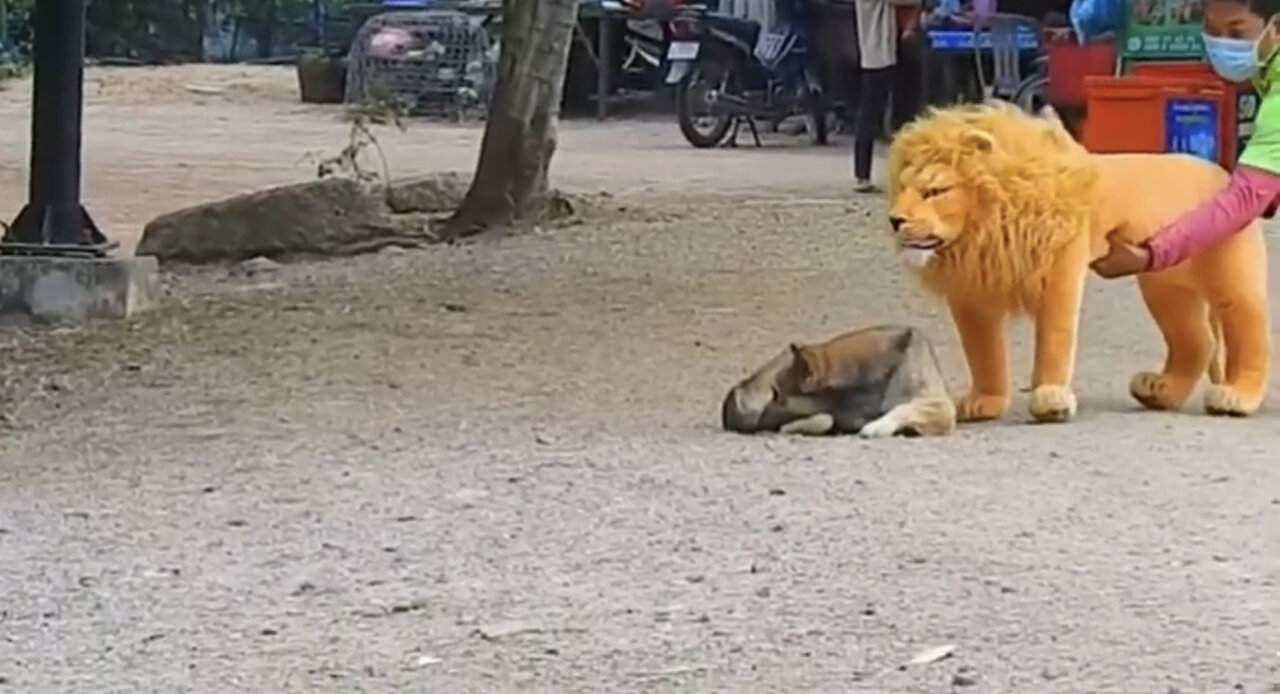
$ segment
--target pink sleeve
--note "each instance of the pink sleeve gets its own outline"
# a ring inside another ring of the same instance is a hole
[[[1227,187],[1167,226],[1145,243],[1151,255],[1148,271],[1162,270],[1176,265],[1232,235],[1258,217],[1275,198],[1275,189],[1280,183],[1280,176],[1242,167],[1233,174]]]

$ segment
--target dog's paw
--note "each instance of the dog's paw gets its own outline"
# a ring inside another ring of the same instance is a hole
[[[780,427],[779,432],[783,434],[806,435],[818,436],[829,433],[835,427],[835,421],[832,415],[827,413],[820,413],[792,421]]]
[[[1254,413],[1259,407],[1261,398],[1247,399],[1234,389],[1228,386],[1215,384],[1206,389],[1204,397],[1204,408],[1207,413],[1214,416],[1221,416],[1244,417]]]
[[[899,427],[897,422],[888,417],[882,417],[867,424],[860,429],[858,433],[859,437],[866,439],[877,438],[887,438],[895,436],[898,433]]]
[[[955,405],[957,422],[974,422],[995,419],[1001,417],[1006,411],[1008,404],[1008,396],[986,395],[971,393],[956,400]]]
[[[1042,385],[1032,390],[1029,409],[1031,415],[1035,421],[1044,423],[1059,422],[1066,422],[1076,414],[1077,408],[1076,398],[1069,387],[1061,385]]]
[[[1174,379],[1165,374],[1145,371],[1136,373],[1130,381],[1129,389],[1132,397],[1145,407],[1154,410],[1170,410],[1180,408],[1195,384]]]

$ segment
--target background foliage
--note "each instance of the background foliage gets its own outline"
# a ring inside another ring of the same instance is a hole
[[[295,43],[312,41],[316,25],[316,14],[330,18],[340,11],[343,0],[89,0],[87,14],[87,49],[90,56],[97,58],[125,58],[148,63],[222,59],[222,55],[206,54],[209,43],[228,43],[234,31],[241,43],[252,42],[256,47],[257,58],[268,58],[288,51]],[[10,62],[20,62],[29,54],[31,43],[31,16],[34,0],[0,0],[0,20],[3,25],[3,51]]]

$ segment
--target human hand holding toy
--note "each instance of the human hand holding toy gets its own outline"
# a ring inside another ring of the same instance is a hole
[[[1090,268],[1097,274],[1104,278],[1111,279],[1137,274],[1149,269],[1151,261],[1151,253],[1146,247],[1130,243],[1121,237],[1117,232],[1113,231],[1106,236],[1109,247],[1107,253],[1090,264]]]

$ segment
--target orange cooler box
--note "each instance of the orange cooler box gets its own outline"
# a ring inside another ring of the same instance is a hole
[[[1233,166],[1237,157],[1235,123],[1226,119],[1227,102],[1234,102],[1220,80],[1191,75],[1167,75],[1157,76],[1132,74],[1121,76],[1086,76],[1083,83],[1088,108],[1081,136],[1084,146],[1093,152],[1186,152],[1212,160],[1228,168]]]
[[[1218,76],[1205,61],[1180,61],[1176,62],[1147,62],[1134,65],[1130,74],[1141,76],[1164,77],[1185,77],[1204,80],[1221,87],[1228,97],[1223,102],[1221,116],[1223,121],[1221,133],[1223,148],[1227,153],[1234,153],[1226,167],[1233,167],[1253,131],[1253,124],[1258,105],[1257,95],[1250,83],[1236,83],[1225,80]]]

